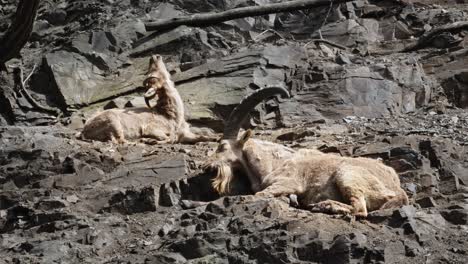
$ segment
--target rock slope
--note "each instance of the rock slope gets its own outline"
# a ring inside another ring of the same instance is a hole
[[[9,72],[0,73],[0,246],[1,262],[18,263],[466,263],[468,259],[468,157],[468,124],[467,31],[463,24],[468,18],[468,4],[463,1],[353,1],[336,6],[232,20],[215,26],[199,28],[184,26],[162,32],[146,32],[144,22],[200,12],[213,12],[251,5],[261,5],[278,1],[197,0],[193,1],[90,1],[42,1],[31,38],[19,57],[8,62]],[[242,97],[254,90],[271,85],[282,85],[292,93],[292,99],[274,98],[257,107],[244,127],[255,128],[255,136],[297,148],[312,147],[346,156],[381,158],[399,173],[403,187],[410,197],[411,204],[396,210],[372,212],[366,220],[310,212],[292,207],[286,199],[259,199],[252,196],[245,178],[235,184],[237,195],[219,198],[210,186],[211,175],[204,173],[200,167],[217,143],[189,145],[146,145],[139,143],[121,145],[76,140],[75,134],[91,114],[102,109],[144,106],[142,82],[149,54],[162,53],[185,103],[188,120],[201,131],[221,132],[224,120]],[[3,0],[0,9],[0,32],[5,32],[18,0]],[[17,82],[20,66],[30,78],[24,90],[19,89]],[[31,99],[46,108],[37,108]]]

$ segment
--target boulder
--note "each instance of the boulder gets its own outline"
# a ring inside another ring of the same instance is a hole
[[[142,83],[144,79],[144,70],[147,66],[147,59],[135,60],[133,64],[121,70],[118,77],[106,74],[106,56],[99,57],[99,53],[95,54],[96,61],[92,62],[86,57],[77,53],[61,50],[46,54],[45,61],[51,72],[55,83],[64,105],[70,108],[78,108],[120,95],[136,91]]]
[[[279,107],[284,123],[289,125],[323,119],[336,119],[348,116],[382,117],[412,112],[428,103],[431,95],[432,83],[427,81],[424,73],[418,65],[408,65],[403,61],[397,66],[393,63],[376,64],[372,66],[342,65],[327,63],[320,65],[315,63],[311,69],[296,70],[291,79],[297,83],[291,91],[294,97],[281,103]]]
[[[441,83],[448,98],[448,100],[456,106],[462,108],[468,108],[468,71],[463,71],[458,73],[457,73],[450,77],[446,79]]]
[[[150,186],[151,187],[145,187],[140,190],[135,190],[129,189],[124,192],[120,192],[113,195],[109,201],[109,206],[106,211],[114,212],[118,212],[124,214],[130,214],[146,212],[152,211],[156,211],[159,201],[159,196],[158,192],[155,188]]]
[[[301,64],[301,59],[303,55],[300,47],[294,45],[290,46],[281,46],[267,45],[264,47],[259,47],[253,50],[243,51],[233,55],[192,68],[186,71],[174,74],[173,78],[180,93],[185,103],[188,120],[198,123],[202,121],[209,124],[214,122],[217,129],[222,128],[221,119],[226,119],[234,107],[240,102],[243,97],[249,93],[249,87],[256,89],[268,86],[272,86],[276,85],[285,86],[284,79],[284,69],[295,67],[296,64]]]

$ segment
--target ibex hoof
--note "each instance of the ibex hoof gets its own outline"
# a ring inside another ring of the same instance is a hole
[[[328,201],[323,201],[318,203],[310,204],[306,207],[312,212],[318,212],[330,214],[341,214],[346,215],[351,214],[353,208],[349,205],[330,200],[326,200]]]

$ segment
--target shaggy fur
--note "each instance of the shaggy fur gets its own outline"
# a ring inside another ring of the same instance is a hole
[[[213,187],[221,194],[229,194],[229,183],[233,178],[233,170],[242,169],[248,176],[256,196],[271,197],[294,194],[298,196],[300,205],[315,211],[330,213],[350,214],[366,217],[369,211],[397,207],[408,204],[408,197],[400,185],[399,177],[393,169],[376,160],[365,158],[355,158],[343,157],[332,154],[326,154],[316,150],[304,149],[296,151],[281,145],[260,140],[250,139],[251,132],[247,131],[239,140],[222,140],[215,154],[208,160],[207,167],[217,170],[217,175],[213,181]]]
[[[102,111],[87,121],[81,134],[81,139],[90,139],[104,141],[110,140],[116,143],[123,143],[128,140],[141,139],[151,139],[156,140],[156,143],[194,143],[204,141],[217,141],[216,137],[199,136],[191,132],[188,124],[184,118],[184,108],[183,101],[170,78],[170,74],[167,70],[160,55],[155,55],[151,57],[148,71],[144,86],[148,88],[148,92],[151,92],[158,96],[157,103],[153,108],[147,108],[113,109]]]

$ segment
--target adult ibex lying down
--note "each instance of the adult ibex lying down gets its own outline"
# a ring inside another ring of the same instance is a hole
[[[123,109],[113,109],[102,111],[87,121],[84,126],[81,136],[82,139],[91,139],[103,141],[111,140],[117,143],[123,143],[130,139],[150,138],[155,139],[157,143],[194,143],[204,141],[216,141],[217,137],[209,137],[196,135],[190,131],[189,124],[185,121],[183,101],[175,87],[160,55],[153,55],[150,59],[147,77],[143,84],[148,89],[145,95],[145,100],[148,108],[143,107]],[[157,104],[151,108],[149,101],[158,95]]]
[[[254,107],[264,99],[275,94],[288,95],[287,91],[281,88],[265,88],[254,93],[243,100],[232,112],[227,122],[222,139],[215,153],[211,156],[206,164],[207,169],[215,170],[216,176],[212,183],[215,190],[222,194],[229,194],[230,184],[235,177],[234,172],[243,172],[249,179],[252,189],[257,196],[270,197],[286,195],[296,195],[301,206],[316,212],[350,214],[366,217],[369,211],[397,207],[408,204],[408,198],[405,192],[400,186],[400,180],[394,169],[385,165],[380,161],[367,158],[352,158],[323,153],[317,150],[307,149],[295,150],[276,143],[252,139],[250,129],[237,139],[240,125]]]

